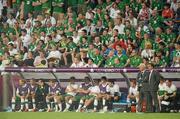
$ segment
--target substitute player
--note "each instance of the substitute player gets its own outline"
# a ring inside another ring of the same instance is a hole
[[[15,105],[17,101],[20,101],[21,105],[20,110],[17,112],[21,112],[24,111],[24,108],[26,112],[28,109],[28,98],[27,100],[29,91],[28,89],[28,85],[27,85],[25,80],[24,79],[20,79],[19,82],[19,84],[16,90],[16,96],[11,98],[13,99],[11,100],[12,104],[12,110],[15,111]]]
[[[65,92],[66,92],[65,98],[66,106],[65,110],[63,111],[65,112],[69,111],[70,106],[72,105],[73,101],[75,101],[75,97],[77,93],[78,87],[77,83],[76,85],[75,82],[75,77],[70,77],[70,81],[66,88]]]
[[[51,107],[50,102],[54,102],[55,104],[55,112],[59,112],[62,111],[62,101],[61,88],[59,84],[54,81],[56,80],[50,80],[49,83],[49,93],[46,97],[47,109],[48,107],[47,112],[50,112],[51,111]]]
[[[77,90],[78,94],[76,96],[76,100],[80,99],[79,100],[79,105],[77,110],[76,111],[76,112],[80,112],[80,108],[81,109],[83,105],[87,95],[87,91],[92,85],[92,84],[89,77],[85,77],[84,80],[84,81],[79,87],[78,92]]]

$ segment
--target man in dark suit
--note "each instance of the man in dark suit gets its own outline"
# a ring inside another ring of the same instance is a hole
[[[149,73],[146,69],[146,68],[145,64],[141,63],[139,66],[139,70],[140,70],[137,76],[137,80],[136,78],[137,81],[139,94],[138,107],[137,111],[140,112],[142,112],[142,105],[145,97],[146,103],[146,105],[148,105],[150,101],[148,97],[150,96],[148,94],[149,90],[149,86],[148,79]],[[146,110],[148,110],[147,108]]]
[[[152,63],[148,63],[147,68],[148,66],[149,74],[149,82],[148,80],[149,84],[150,92],[149,91],[150,97],[149,97],[151,101],[151,105],[152,103],[154,108],[150,110],[156,112],[160,112],[160,110],[158,100],[157,94],[158,88],[158,86],[160,82],[160,76],[159,72],[154,69],[154,64]]]

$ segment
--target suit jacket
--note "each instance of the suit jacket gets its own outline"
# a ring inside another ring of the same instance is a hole
[[[138,91],[142,90],[140,91],[150,91],[150,90],[149,86],[150,88],[149,84],[148,80],[149,82],[149,73],[146,69],[143,73],[141,72],[138,73],[136,81],[137,81],[138,87],[140,90]]]
[[[149,81],[150,91],[158,91],[158,86],[160,82],[160,76],[159,72],[153,69],[151,74],[151,76],[149,71],[149,75],[149,79],[148,77]]]

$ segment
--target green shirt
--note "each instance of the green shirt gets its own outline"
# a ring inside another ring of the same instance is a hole
[[[57,5],[56,5],[54,6],[53,7],[53,13],[63,13],[64,12],[63,7],[64,6],[61,7]],[[63,4],[64,2],[64,0],[53,0],[51,1],[55,4]]]
[[[108,45],[110,41],[111,35],[107,34],[108,35],[101,35],[101,43],[104,44]]]
[[[180,50],[175,50],[172,52],[173,56],[174,57],[180,57]]]
[[[48,0],[48,1],[42,4],[42,9],[51,10],[51,4],[52,0]]]
[[[124,3],[123,1],[118,4],[118,8],[122,11],[126,10],[125,9],[125,7],[126,3]]]
[[[88,54],[87,52],[89,58],[93,59],[94,55],[94,50],[88,50]]]
[[[142,63],[142,58],[139,56],[134,56],[130,58],[130,66],[133,67],[137,67],[141,64],[139,63]]]
[[[24,12],[27,13],[32,12],[33,11],[32,0],[24,0],[24,4],[25,2],[24,7]]]
[[[163,8],[163,2],[162,2],[159,0],[153,0],[152,3],[151,9],[152,8],[153,9],[162,10]]]
[[[28,47],[30,51],[34,51],[37,45],[37,43],[30,43],[29,47]]]
[[[113,67],[114,63],[114,59],[118,57],[116,56],[112,56],[114,57],[108,58],[105,62],[105,67]]]
[[[158,15],[159,16],[150,17],[150,22],[149,20],[150,23],[149,24],[154,30],[159,27],[163,27],[162,23],[163,21],[163,17]]]
[[[99,66],[102,66],[103,59],[104,59],[102,55],[94,55],[94,57],[92,58],[95,64]]]
[[[72,42],[68,43],[68,47],[67,45],[68,51],[75,51],[77,46],[76,45],[74,42]]]
[[[78,0],[78,4],[82,5],[85,4],[85,0]]]
[[[127,56],[122,54],[121,56],[116,56],[119,58],[120,62],[120,63],[125,64],[126,64],[126,63],[128,59],[128,57]]]
[[[19,7],[20,7],[21,3],[22,0],[15,0],[17,1],[13,3],[13,7],[16,7],[14,8]]]
[[[7,34],[5,35],[9,35],[11,32],[14,36],[16,34],[15,29],[10,27],[6,27],[8,28],[2,28],[1,27],[0,32],[3,32]]]
[[[130,9],[131,7],[134,11],[139,12],[142,7],[142,5],[136,2],[136,0],[134,0],[134,3],[133,1],[130,5]]]
[[[68,6],[76,6],[78,1],[76,0],[68,0]]]
[[[119,68],[123,68],[125,65],[125,64],[120,62],[119,64],[113,64],[113,67]]]
[[[87,49],[89,45],[87,41],[86,43],[84,43],[80,44],[80,48]]]
[[[170,33],[172,34],[165,34],[165,42],[168,44],[172,43],[176,38],[176,34],[174,33]]]
[[[34,7],[34,11],[42,11],[42,3],[41,5],[35,6]],[[33,2],[36,2],[40,0],[38,0],[33,0]]]

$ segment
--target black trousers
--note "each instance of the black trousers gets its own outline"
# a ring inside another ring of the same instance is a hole
[[[146,111],[149,112],[160,112],[159,103],[157,95],[157,91],[146,91],[145,93],[146,103],[147,101],[146,105],[147,103],[146,107]]]
[[[142,112],[142,106],[145,95],[144,91],[141,89],[139,89],[139,95],[138,106],[137,110],[138,112]]]

